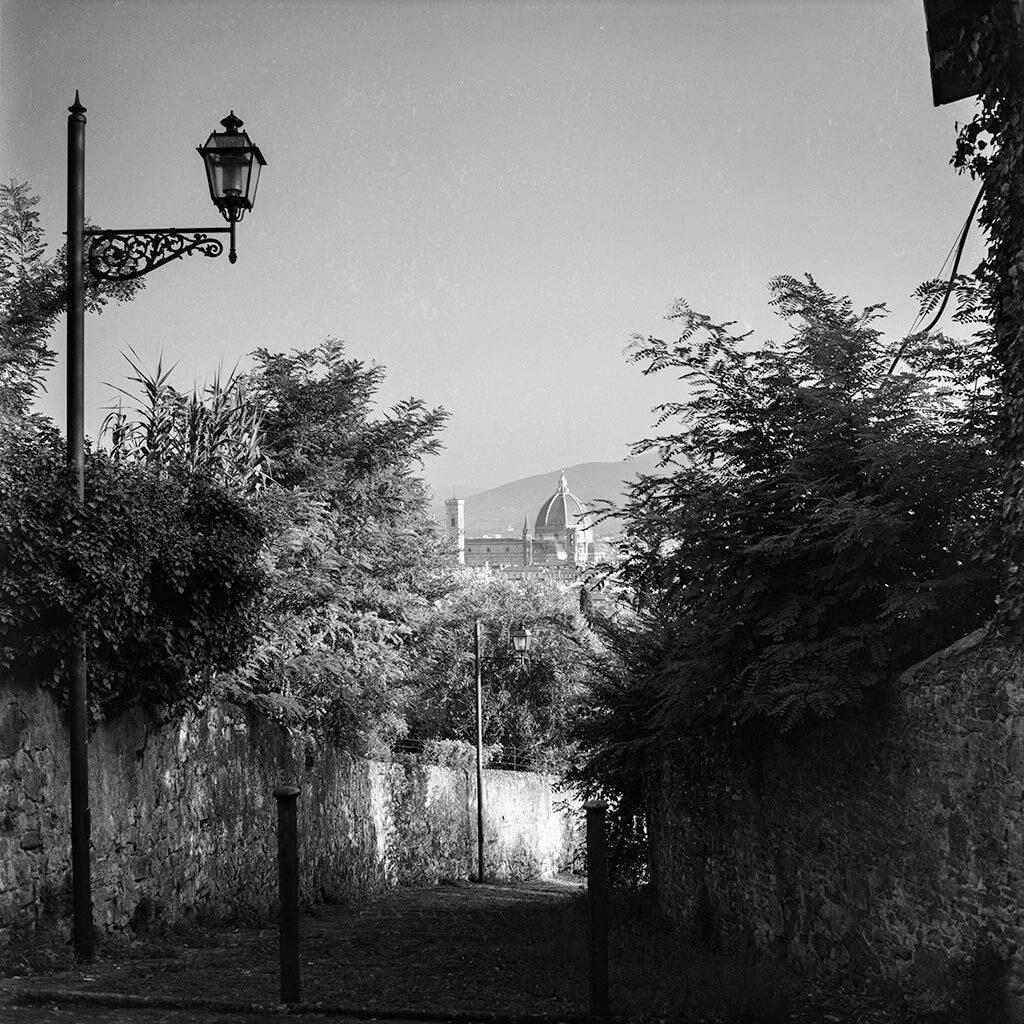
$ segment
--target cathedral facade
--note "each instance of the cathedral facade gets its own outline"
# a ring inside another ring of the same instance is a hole
[[[563,471],[560,476],[556,490],[542,505],[531,528],[528,514],[525,519],[521,538],[489,537],[465,537],[465,499],[454,498],[446,500],[445,533],[455,547],[459,563],[470,567],[559,566],[584,565],[595,561],[595,543],[592,517],[584,504],[570,491]]]

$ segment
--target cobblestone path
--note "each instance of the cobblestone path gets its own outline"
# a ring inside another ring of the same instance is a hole
[[[433,1012],[577,1013],[586,1010],[586,975],[582,972],[585,916],[569,900],[582,891],[578,881],[560,880],[512,885],[444,885],[433,888],[393,890],[372,901],[355,905],[319,907],[301,921],[302,1001],[357,1008]],[[278,948],[276,928],[216,928],[189,936],[180,948],[162,951],[175,955],[142,957],[132,949],[117,957],[104,956],[94,965],[60,973],[8,979],[0,990],[0,1021],[22,1024],[69,1021],[156,1024],[242,1024],[246,1017],[170,1011],[53,1008],[4,1006],[3,995],[13,989],[68,990],[208,999],[243,1004],[273,1005],[278,999]]]

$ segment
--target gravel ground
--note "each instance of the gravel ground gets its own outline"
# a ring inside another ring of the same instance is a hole
[[[581,881],[569,879],[515,885],[465,884],[393,890],[361,905],[323,906],[303,916],[300,926],[302,1002],[346,1009],[365,1020],[368,1012],[383,1022],[391,1011],[413,1021],[421,1014],[436,1021],[448,1014],[576,1016],[587,1013],[586,916],[579,900]],[[63,1022],[126,1024],[253,1024],[290,1019],[273,1011],[279,996],[278,936],[276,927],[250,928],[225,926],[193,931],[184,936],[102,948],[96,963],[59,970],[42,956],[26,960],[36,971],[0,980],[0,1024],[45,1024]],[[905,1024],[918,1019],[900,1013],[895,1004],[816,994],[791,979],[747,976],[744,963],[710,964],[725,972],[724,985],[738,1009],[713,1019],[765,1024]],[[611,1009],[617,1013],[645,1006],[677,976],[700,967],[692,950],[674,952],[667,937],[613,932],[619,943],[643,942],[619,960],[612,948]],[[207,1008],[178,1009],[102,1007],[60,1000],[50,1005],[19,1006],[12,1001],[15,991],[43,994],[55,991],[207,1001]],[[269,1013],[235,1013],[239,1006],[265,1008]],[[67,950],[58,950],[56,962],[70,963]],[[214,1013],[208,1005],[218,1003],[230,1007]],[[302,1020],[328,1020],[311,1014]]]
[[[586,978],[551,970],[552,963],[539,961],[535,925],[550,929],[551,907],[581,891],[578,881],[555,881],[516,885],[445,885],[434,888],[393,890],[370,902],[346,906],[324,906],[303,917],[300,927],[302,1001],[368,1009],[424,1010],[435,1013],[481,1010],[514,1013],[578,1013],[586,1010]],[[69,990],[202,999],[272,1006],[279,997],[277,928],[214,928],[185,936],[175,947],[141,943],[136,949],[104,950],[95,964],[69,970],[7,979],[0,990]],[[245,1018],[134,1011],[138,1016],[115,1016],[112,1010],[90,1017],[82,1007],[70,1014],[58,1008],[40,1017],[41,1008],[17,1008],[0,1004],[0,1020],[29,1024],[52,1020],[120,1020],[149,1024],[186,1022],[235,1024]]]

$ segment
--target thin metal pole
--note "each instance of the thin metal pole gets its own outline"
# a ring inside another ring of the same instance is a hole
[[[597,1016],[607,1015],[609,1003],[608,962],[608,942],[609,920],[607,855],[605,827],[606,802],[601,800],[586,801],[587,881],[590,932],[589,939],[589,994],[591,1014]]]
[[[282,1003],[298,1003],[300,999],[298,844],[297,829],[297,798],[300,792],[298,787],[283,784],[272,791],[278,806],[279,923],[280,981],[280,997]]]
[[[476,768],[477,790],[477,829],[478,851],[478,883],[484,883],[484,829],[483,750],[482,682],[481,657],[481,623],[476,619],[475,624],[475,671],[476,693]]]
[[[67,298],[67,463],[74,476],[78,503],[84,502],[85,463],[84,456],[84,299],[85,113],[77,92],[74,103],[69,109],[68,129],[67,258],[66,278]],[[88,709],[85,633],[80,621],[74,627],[68,670],[70,753],[71,849],[73,904],[73,932],[76,957],[81,961],[91,961],[94,956],[91,892],[90,825],[88,770]]]

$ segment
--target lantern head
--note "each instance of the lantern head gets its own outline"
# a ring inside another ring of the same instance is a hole
[[[515,652],[521,655],[525,655],[529,651],[531,636],[531,631],[521,626],[511,634]]]
[[[241,220],[247,210],[252,209],[257,189],[260,172],[266,162],[261,152],[241,128],[244,123],[231,112],[220,122],[225,131],[212,133],[203,147],[196,147],[204,161],[212,200],[227,221],[233,223]]]

